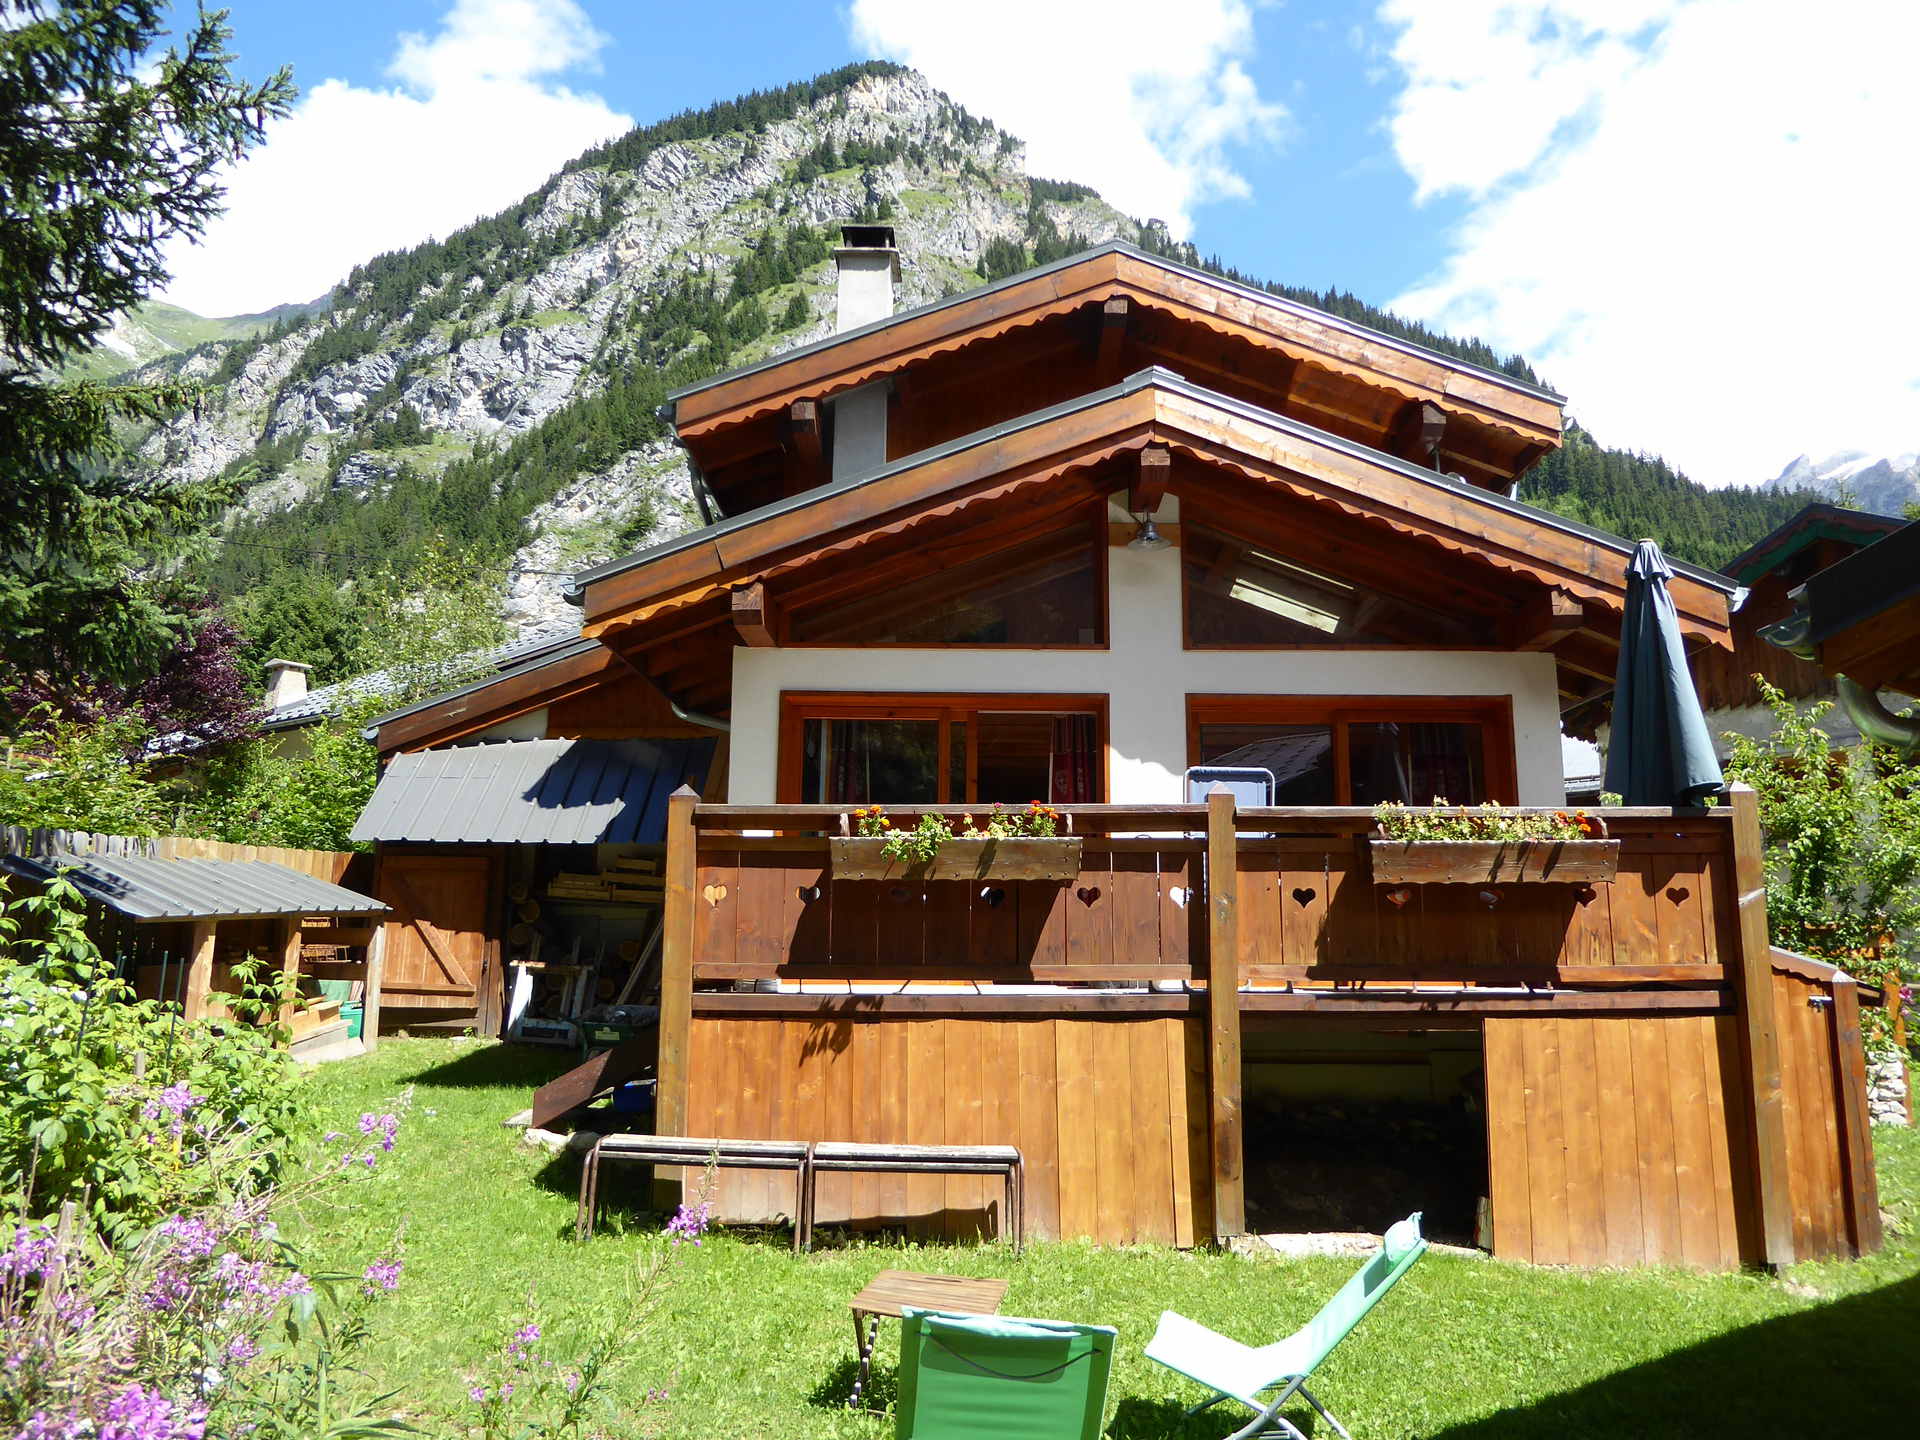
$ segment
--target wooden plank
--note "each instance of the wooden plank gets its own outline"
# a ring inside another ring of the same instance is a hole
[[[1606,1201],[1600,1114],[1600,1079],[1598,1071],[1596,1028],[1608,1022],[1587,1017],[1565,1017],[1556,1022],[1558,1027],[1568,1227],[1568,1251],[1571,1263],[1587,1266],[1609,1264]]]
[[[885,1024],[874,1027],[877,1033],[877,1121],[874,1139],[904,1144],[910,1136],[906,1110],[910,1099],[909,1024]],[[887,1226],[905,1226],[908,1212],[907,1184],[905,1175],[881,1175],[876,1186],[875,1215]]]
[[[1616,1266],[1641,1265],[1647,1259],[1638,1172],[1639,1142],[1634,1094],[1631,1045],[1632,1020],[1601,1018],[1593,1022],[1593,1063],[1597,1086],[1599,1160],[1606,1231],[1605,1264]]]
[[[1057,1093],[1060,1083],[1055,1060],[1055,1022],[1048,1020],[1009,1022],[1017,1048],[1019,1142],[1024,1158],[1027,1223],[1030,1238],[1061,1239],[1059,1107]]]
[[[1646,1264],[1682,1264],[1679,1205],[1666,1021],[1652,1019],[1628,1021],[1634,1092],[1635,1121],[1639,1138],[1638,1175]]]
[[[284,999],[278,1010],[278,1024],[290,1032],[293,1025],[300,968],[301,922],[297,916],[277,920],[280,959],[278,966]]]
[[[1493,1253],[1503,1259],[1532,1261],[1535,1257],[1532,1223],[1532,1199],[1529,1169],[1528,1116],[1529,1106],[1523,1032],[1526,1026],[1538,1022],[1494,1019],[1484,1025],[1484,1059],[1490,1199],[1493,1225]]]
[[[1239,956],[1237,897],[1237,845],[1234,797],[1218,786],[1207,800],[1207,872],[1210,968],[1209,998],[1211,1119],[1214,1234],[1219,1243],[1245,1233],[1244,1140],[1241,1107],[1243,1078],[1240,1031]]]
[[[1140,1177],[1135,1168],[1136,1155],[1135,1134],[1139,1119],[1134,1101],[1129,1033],[1135,1025],[1091,1026],[1094,1147],[1096,1172],[1095,1237],[1103,1244],[1125,1244],[1134,1242]]]
[[[1731,789],[1729,806],[1733,819],[1734,874],[1738,901],[1737,964],[1730,955],[1728,968],[1735,978],[1736,1012],[1741,1021],[1745,1067],[1743,1098],[1751,1111],[1752,1166],[1761,1221],[1765,1264],[1776,1268],[1794,1261],[1779,1045],[1771,985],[1771,949],[1766,910],[1764,857],[1756,795],[1750,787],[1736,783]]]
[[[899,1076],[885,1076],[880,1061],[882,1026],[848,1024],[843,1063],[847,1118],[844,1134],[854,1142],[885,1143],[892,1139],[883,1133],[883,1091],[897,1087]],[[855,1172],[848,1176],[847,1207],[849,1224],[857,1229],[870,1229],[880,1217],[880,1176],[871,1172]]]
[[[366,946],[366,975],[363,987],[362,1047],[365,1053],[373,1053],[378,1047],[387,939],[387,927],[382,925],[375,928]]]
[[[986,1081],[983,1042],[988,1020],[942,1021],[945,1034],[944,1091],[944,1130],[942,1143],[953,1145],[976,1145],[984,1143],[982,1090]],[[973,1239],[990,1232],[986,1222],[988,1182],[980,1176],[954,1175],[945,1180],[946,1233],[954,1238]]]
[[[1718,1210],[1720,1202],[1713,1175],[1711,1120],[1707,1105],[1705,1046],[1708,1038],[1697,1018],[1687,1017],[1662,1022],[1666,1029],[1675,1163],[1675,1179],[1679,1208],[1680,1262],[1692,1268],[1715,1269],[1720,1259]]]
[[[1863,1255],[1878,1251],[1883,1243],[1877,1182],[1867,1103],[1867,1079],[1860,1031],[1858,985],[1835,981],[1832,987],[1832,1021],[1836,1063],[1835,1083],[1838,1090],[1843,1186],[1849,1234],[1856,1254]]]
[[[1092,1094],[1094,1025],[1069,1019],[1051,1022],[1055,1037],[1056,1065],[1057,1132],[1059,1139],[1059,1232],[1062,1239],[1098,1237],[1098,1215],[1096,1139],[1097,1111]]]
[[[1573,1263],[1568,1209],[1566,1140],[1559,1045],[1560,1020],[1549,1018],[1522,1023],[1522,1054],[1526,1080],[1527,1144],[1533,1253],[1535,1263],[1562,1264]]]
[[[1190,1028],[1187,1022],[1176,1019],[1165,1022],[1163,1046],[1165,1052],[1169,1126],[1168,1143],[1173,1244],[1185,1249],[1197,1243],[1193,1201],[1194,1173],[1191,1138],[1195,1125],[1188,1103],[1188,1055]]]
[[[1019,1047],[1012,1023],[995,1018],[978,1021],[981,1043],[982,1104],[980,1110],[980,1133],[984,1144],[1020,1147],[1019,1086]],[[1005,1185],[988,1182],[983,1184],[982,1201],[988,1212],[987,1233],[1012,1237],[1011,1217],[1005,1213]]]
[[[701,903],[695,887],[697,838],[691,822],[699,799],[693,788],[683,785],[670,796],[665,830],[666,852],[666,888],[662,917],[661,982],[655,1122],[656,1132],[665,1135],[683,1134],[687,1115],[689,1042],[692,1013],[692,967],[695,956],[696,906]]]
[[[1175,1240],[1173,1201],[1173,1149],[1185,1147],[1184,1123],[1176,1129],[1168,1089],[1164,1081],[1168,1071],[1169,1031],[1177,1031],[1180,1021],[1145,1019],[1128,1025],[1104,1027],[1129,1041],[1128,1069],[1132,1087],[1132,1124],[1128,1126],[1133,1148],[1132,1240],[1170,1246]]]
[[[218,922],[212,918],[194,921],[191,934],[189,964],[183,999],[185,1017],[190,1021],[202,1020],[207,1016],[209,994],[212,982]]]
[[[1742,1263],[1739,1212],[1744,1199],[1736,1186],[1734,1156],[1740,1152],[1728,1123],[1727,1082],[1730,1072],[1723,1059],[1723,1020],[1718,1017],[1698,1017],[1691,1022],[1700,1030],[1706,1090],[1706,1103],[1711,1151],[1710,1159],[1715,1207],[1716,1269],[1737,1269]]]
[[[947,1141],[945,1104],[947,1094],[946,1051],[948,1030],[955,1022],[940,1020],[911,1023],[907,1039],[907,1093],[904,1119],[908,1144],[941,1144]],[[922,1239],[938,1236],[945,1219],[946,1187],[942,1176],[913,1174],[906,1178],[906,1208],[909,1234]]]

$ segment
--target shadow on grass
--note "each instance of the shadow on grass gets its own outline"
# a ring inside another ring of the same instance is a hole
[[[860,1399],[860,1411],[877,1419],[889,1416],[895,1404],[897,1374],[895,1365],[884,1360],[877,1349],[874,1361]],[[838,1362],[808,1395],[808,1403],[818,1408],[833,1410],[846,1410],[858,1369],[857,1359],[849,1357]]]
[[[1911,1433],[1911,1403],[1906,1390],[1920,1365],[1920,1277],[1739,1329],[1549,1397],[1431,1433],[1431,1440],[1616,1440],[1692,1440],[1762,1434],[1823,1436]],[[1180,1403],[1131,1397],[1121,1400],[1106,1434],[1112,1440],[1217,1440],[1245,1423],[1249,1412],[1230,1403],[1188,1419]],[[1317,1418],[1303,1402],[1287,1416],[1309,1436]],[[1409,1382],[1385,1373],[1368,1381],[1385,1389]],[[1321,1395],[1338,1415],[1344,1409],[1338,1389]],[[1389,1392],[1378,1398],[1388,1409],[1394,1402]]]
[[[575,1052],[507,1044],[490,1045],[467,1050],[453,1058],[426,1066],[404,1078],[420,1086],[443,1088],[512,1088],[524,1085],[528,1092],[526,1103],[531,1104],[533,1090],[580,1063]]]

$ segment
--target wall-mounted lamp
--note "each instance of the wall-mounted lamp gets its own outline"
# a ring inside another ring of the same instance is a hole
[[[1149,515],[1145,517],[1136,517],[1138,526],[1135,536],[1127,542],[1127,548],[1142,551],[1157,551],[1169,548],[1170,542],[1159,534],[1154,519]]]

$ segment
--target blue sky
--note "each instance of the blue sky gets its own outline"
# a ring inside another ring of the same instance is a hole
[[[1906,278],[1917,204],[1887,183],[1891,138],[1920,129],[1920,93],[1904,72],[1920,45],[1920,6],[1829,0],[1818,8],[1774,0],[1165,0],[852,0],[838,5],[621,3],[617,0],[229,0],[242,68],[257,76],[286,61],[304,90],[299,109],[233,179],[233,208],[197,250],[177,254],[171,299],[207,314],[251,310],[321,292],[358,260],[501,208],[594,140],[677,111],[879,54],[917,65],[959,101],[1026,139],[1034,172],[1092,183],[1124,210],[1163,216],[1204,251],[1261,277],[1338,289],[1529,356],[1603,440],[1661,453],[1708,483],[1762,481],[1800,452],[1905,451],[1920,445],[1920,290]],[[1792,387],[1782,387],[1783,346],[1847,358],[1843,366],[1794,362]]]

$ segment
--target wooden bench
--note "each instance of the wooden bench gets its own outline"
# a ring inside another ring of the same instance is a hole
[[[602,1136],[586,1154],[583,1165],[576,1233],[581,1240],[591,1234],[596,1216],[600,1165],[607,1160],[662,1165],[704,1166],[710,1162],[721,1168],[793,1170],[797,1175],[793,1213],[795,1253],[803,1247],[804,1214],[810,1202],[809,1161],[810,1146],[802,1142],[766,1141],[628,1134]]]
[[[814,1143],[803,1184],[804,1194],[799,1241],[801,1248],[811,1248],[818,1174],[822,1171],[877,1173],[997,1175],[1003,1177],[1006,1197],[1000,1224],[1001,1236],[1011,1235],[1017,1255],[1023,1247],[1023,1159],[1018,1147],[990,1145],[901,1145],[823,1142]]]

